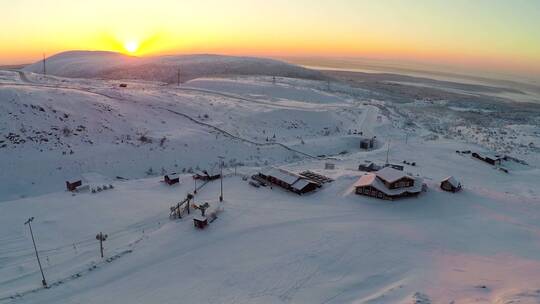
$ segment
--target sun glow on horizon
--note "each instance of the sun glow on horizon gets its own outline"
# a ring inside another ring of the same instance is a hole
[[[140,46],[138,42],[136,41],[127,41],[124,45],[124,49],[129,53],[134,53],[138,51]]]
[[[264,0],[243,1],[193,0],[178,1],[170,0],[136,1],[125,0],[109,1],[57,0],[58,5],[45,5],[46,1],[32,0],[19,0],[0,4],[4,23],[18,30],[0,29],[0,64],[27,63],[40,60],[43,53],[52,54],[74,49],[115,51],[134,56],[186,53],[215,53],[233,55],[272,56],[307,56],[368,58],[409,61],[460,67],[473,70],[509,72],[536,76],[540,74],[540,22],[538,16],[540,1],[520,0],[516,3],[503,0],[457,0],[449,2],[444,0],[384,1],[362,0],[338,0],[331,2],[320,0],[274,1],[270,7]]]

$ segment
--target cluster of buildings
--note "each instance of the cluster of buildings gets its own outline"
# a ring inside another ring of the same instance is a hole
[[[406,197],[416,196],[427,190],[427,186],[420,177],[415,177],[407,174],[401,170],[396,169],[390,166],[387,166],[373,172],[368,172],[361,176],[354,185],[355,193],[359,195],[363,195],[386,200],[393,200]],[[446,191],[453,192],[457,192],[462,189],[462,185],[456,178],[449,176],[441,181],[440,188]]]
[[[427,186],[424,182],[422,178],[412,176],[401,170],[388,166],[381,167],[371,164],[366,171],[353,185],[356,194],[387,200],[394,200],[402,198],[416,196],[427,190]],[[299,195],[308,193],[316,190],[326,183],[332,182],[332,179],[311,171],[305,171],[297,174],[284,169],[272,167],[263,172],[260,172],[252,177],[253,181],[261,185],[269,184],[278,186]],[[462,185],[456,178],[449,176],[441,181],[440,185],[441,189],[451,192],[456,192],[462,190]]]
[[[521,160],[505,155],[495,154],[491,153],[473,152],[469,150],[463,151],[456,151],[456,153],[463,154],[470,154],[472,158],[479,160],[493,166],[506,173],[510,173],[508,169],[502,166],[504,161],[513,161],[520,164],[527,165],[527,163]]]

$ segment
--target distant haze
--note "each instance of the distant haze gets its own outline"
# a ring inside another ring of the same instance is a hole
[[[513,73],[509,71],[500,71],[487,68],[483,69],[478,69],[457,65],[445,65],[422,62],[415,62],[399,60],[389,60],[362,58],[338,57],[322,57],[286,56],[278,58],[285,61],[303,66],[309,68],[321,70],[334,70],[353,71],[371,73],[388,73],[426,77],[437,79],[451,81],[465,81],[475,83],[485,83],[485,81],[504,80],[518,81],[523,83],[540,87],[540,74],[531,74]]]

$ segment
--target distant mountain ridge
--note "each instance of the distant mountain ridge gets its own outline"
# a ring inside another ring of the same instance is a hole
[[[208,54],[180,55],[170,55],[150,57],[136,57],[114,52],[102,51],[68,51],[46,58],[46,68],[47,74],[63,77],[78,78],[132,79],[146,80],[173,83],[178,80],[178,71],[180,71],[181,82],[201,77],[228,75],[260,75],[310,79],[325,79],[324,75],[320,72],[277,60],[265,58],[231,56]],[[43,73],[43,62],[39,61],[24,68],[25,72]]]

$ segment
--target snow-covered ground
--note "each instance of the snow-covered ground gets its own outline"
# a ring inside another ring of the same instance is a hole
[[[383,98],[387,92],[323,81],[265,76],[204,77],[176,86],[156,82],[64,78],[0,70],[0,303],[438,303],[540,303],[540,178],[538,142],[540,131],[534,120],[483,128],[466,116],[457,124],[454,115],[475,110],[458,105],[420,99],[409,103],[394,103]],[[356,168],[366,160],[383,163],[388,155],[390,163],[416,162],[415,166],[406,165],[405,171],[424,178],[430,189],[416,198],[390,202],[356,195],[351,187],[362,173]],[[205,231],[194,230],[192,219],[199,211],[178,220],[168,219],[169,207],[182,200],[195,186],[190,171],[204,168],[217,173],[219,156],[225,157],[224,203],[218,203],[220,181],[210,182],[197,192],[195,203],[209,202],[213,207],[221,205],[223,211]],[[293,171],[313,170],[336,179],[311,194],[299,196],[277,188],[254,188],[241,178],[270,165],[285,167]],[[527,161],[528,165],[507,161],[508,174],[456,150],[501,151],[495,142],[510,138],[523,146],[507,148],[510,156]],[[40,276],[25,220],[34,215],[33,227],[49,289],[40,288]],[[91,188],[112,184],[114,188],[95,193],[89,191],[74,194],[64,191],[64,181],[82,178]],[[454,195],[438,189],[440,179],[452,174],[464,184],[464,191]],[[358,146],[360,133],[378,138],[377,149],[363,152]],[[165,172],[181,172],[180,184],[170,187],[159,181]],[[104,259],[99,258],[99,244],[95,237],[98,232],[108,233]],[[336,165],[336,170],[323,170],[328,161]]]

